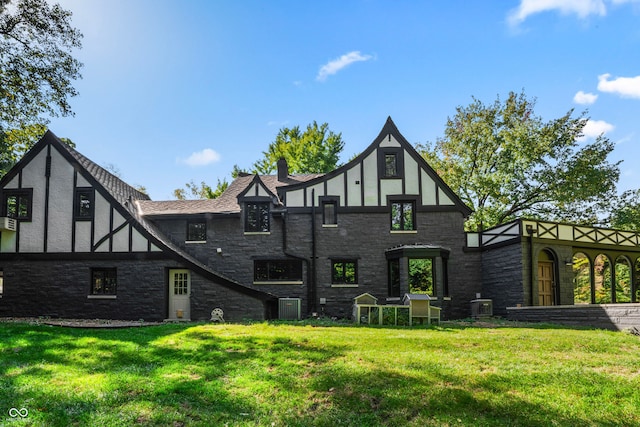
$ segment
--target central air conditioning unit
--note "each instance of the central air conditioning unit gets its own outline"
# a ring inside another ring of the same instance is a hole
[[[301,316],[301,298],[279,298],[279,309],[278,318],[281,320],[300,320]]]
[[[17,223],[16,219],[8,217],[0,217],[0,230],[3,231],[13,231],[15,232],[17,227]]]
[[[488,318],[493,316],[493,305],[491,299],[476,299],[471,301],[471,306],[472,318],[476,319],[483,318]]]

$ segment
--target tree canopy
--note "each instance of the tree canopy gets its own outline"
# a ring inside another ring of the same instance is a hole
[[[274,141],[269,144],[267,151],[263,152],[263,157],[253,164],[252,172],[259,174],[270,174],[276,171],[277,161],[281,158],[286,158],[289,172],[293,174],[316,173],[327,173],[339,166],[339,156],[345,146],[340,133],[336,134],[330,130],[326,122],[319,126],[315,120],[303,133],[298,125],[292,128],[284,127],[280,129]],[[203,181],[198,185],[193,180],[186,184],[184,188],[174,189],[174,197],[180,200],[190,198],[217,198],[229,185],[226,179],[218,180],[215,190]],[[248,173],[235,165],[231,175],[234,179],[241,173]]]
[[[282,127],[273,142],[269,144],[267,151],[263,152],[264,157],[253,164],[253,172],[260,174],[270,174],[276,170],[277,162],[280,158],[286,158],[290,173],[326,173],[332,171],[338,166],[340,154],[344,147],[341,132],[337,134],[329,130],[327,122],[319,126],[316,121],[308,125],[303,133],[298,125],[292,128]]]
[[[49,117],[73,115],[69,100],[79,93],[73,86],[73,80],[81,78],[80,71],[82,64],[73,57],[73,50],[81,48],[82,33],[71,26],[71,12],[63,9],[58,4],[51,6],[44,0],[0,0],[0,177],[4,175],[45,132]],[[73,145],[71,141],[63,140],[67,143]]]
[[[175,189],[173,194],[176,199],[183,200],[192,198],[199,199],[214,199],[220,196],[229,185],[226,179],[222,180],[218,179],[216,188],[214,189],[203,181],[198,185],[192,179],[189,183],[185,184],[185,188]]]
[[[623,193],[612,203],[611,216],[609,219],[609,225],[614,228],[620,229],[640,231],[640,189],[628,190]]]
[[[51,6],[44,0],[17,0],[13,1],[1,0],[0,5],[0,124],[3,130],[35,123],[43,124],[48,122],[47,116],[67,116],[73,113],[68,99],[79,94],[73,86],[74,80],[81,78],[80,69],[82,65],[72,54],[75,49],[81,48],[82,33],[71,25],[71,12],[63,9],[59,4]]]
[[[607,201],[615,198],[616,185],[619,177],[619,163],[610,163],[607,158],[614,148],[614,144],[602,134],[589,144],[580,140],[588,120],[585,111],[574,118],[572,109],[560,118],[545,121],[534,113],[536,100],[527,98],[525,94],[511,92],[503,103],[499,98],[492,104],[486,105],[474,97],[470,105],[457,107],[455,115],[447,120],[444,137],[417,147],[423,156],[447,183],[474,212],[467,223],[467,229],[479,231],[518,217],[525,217],[582,223],[597,223]]]

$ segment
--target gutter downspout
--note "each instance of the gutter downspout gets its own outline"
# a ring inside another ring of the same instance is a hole
[[[311,195],[312,199],[312,207],[311,227],[312,237],[312,250],[311,263],[312,279],[309,285],[309,312],[310,314],[317,311],[316,308],[316,293],[317,274],[316,261],[317,257],[316,238],[316,220],[315,197],[315,189],[312,189]]]
[[[311,263],[309,259],[292,253],[288,251],[287,246],[287,231],[286,216],[287,212],[285,208],[284,210],[280,212],[283,224],[282,243],[283,250],[283,254],[292,258],[298,259],[304,262],[306,266],[307,274],[307,283],[308,285],[307,296],[310,301],[310,285],[309,285],[312,281]]]

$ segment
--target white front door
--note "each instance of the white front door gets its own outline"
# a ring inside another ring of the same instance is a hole
[[[190,274],[189,270],[169,270],[169,319],[188,320],[190,319]]]

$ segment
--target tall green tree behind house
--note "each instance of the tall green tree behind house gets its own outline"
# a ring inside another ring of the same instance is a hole
[[[335,133],[330,130],[327,123],[320,125],[315,121],[302,132],[299,126],[291,128],[284,127],[280,129],[274,142],[270,143],[267,151],[263,152],[264,157],[253,164],[253,172],[260,174],[270,174],[275,171],[278,159],[283,158],[287,160],[289,172],[293,174],[312,173],[326,173],[335,169],[339,164],[339,157],[344,147],[344,142],[340,133]]]
[[[630,190],[624,192],[612,203],[611,216],[609,220],[609,224],[612,228],[629,230],[640,231],[640,189]]]
[[[572,109],[560,118],[545,121],[534,113],[536,100],[527,98],[524,92],[519,94],[511,92],[503,102],[499,98],[492,104],[486,105],[475,97],[470,105],[457,107],[455,115],[447,120],[444,137],[417,147],[428,162],[474,212],[467,223],[467,230],[479,231],[518,217],[525,217],[582,223],[599,223],[609,201],[613,200],[619,175],[619,163],[609,163],[608,158],[615,145],[602,135],[591,142],[580,142],[584,128],[588,120],[584,112],[574,118]]]
[[[344,147],[344,142],[340,133],[335,133],[330,130],[326,122],[319,126],[315,120],[303,133],[298,125],[292,128],[284,127],[280,129],[274,141],[269,144],[267,151],[263,152],[263,157],[255,162],[252,167],[252,172],[259,174],[270,174],[275,172],[277,168],[277,161],[282,157],[287,160],[288,169],[290,174],[323,173],[330,172],[339,166],[339,157]],[[181,200],[191,198],[217,198],[229,185],[226,179],[219,180],[215,189],[210,186],[203,181],[198,185],[193,180],[186,184],[184,188],[174,189],[174,198]],[[248,173],[235,165],[232,174],[232,178],[236,178],[240,173]]]
[[[0,0],[0,175],[4,175],[43,134],[50,117],[66,116],[73,115],[69,100],[78,94],[72,83],[81,77],[80,70],[82,65],[73,55],[74,50],[81,48],[82,33],[71,25],[71,12],[56,4],[52,6],[44,0]]]

